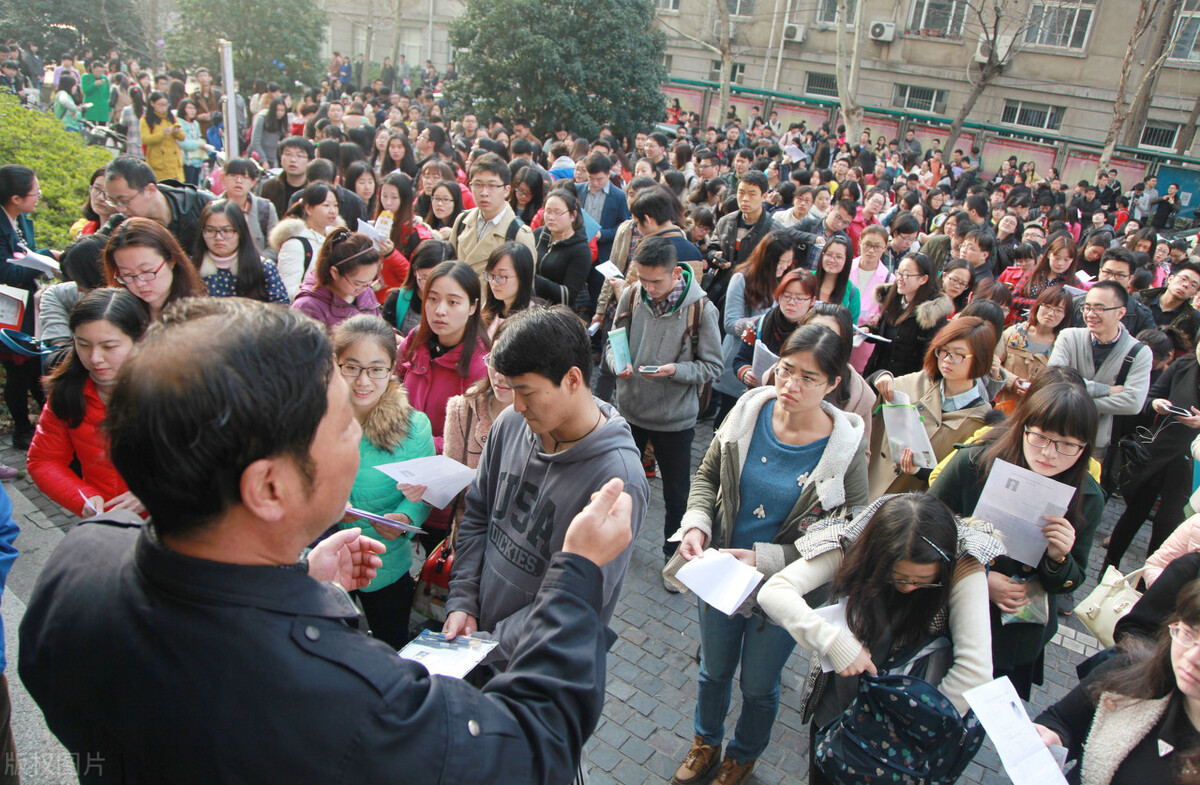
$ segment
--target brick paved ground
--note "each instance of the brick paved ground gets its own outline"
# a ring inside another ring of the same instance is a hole
[[[670,595],[661,587],[661,536],[663,511],[660,480],[651,480],[652,502],[612,624],[619,638],[609,655],[608,699],[602,721],[586,749],[591,785],[658,783],[667,781],[691,744],[696,691],[698,626],[694,595]],[[22,527],[21,556],[11,573],[3,605],[14,708],[13,723],[25,783],[55,785],[74,781],[60,747],[45,729],[40,713],[25,694],[16,674],[16,626],[38,573],[60,535],[75,520],[39,493],[26,476],[5,484],[17,505],[17,523]],[[751,783],[803,783],[807,772],[807,734],[798,714],[799,688],[807,671],[807,654],[797,648],[784,672],[780,710],[770,745],[751,778]],[[1074,665],[1096,651],[1097,643],[1073,618],[1060,625],[1060,634],[1046,652],[1047,684],[1035,693],[1031,716],[1064,694],[1075,681]],[[962,781],[988,784],[1009,782],[989,744],[984,746]],[[12,449],[7,432],[0,435],[0,461],[23,468],[24,458]],[[692,459],[697,466],[711,436],[711,427],[700,425]],[[1098,546],[1093,551],[1090,579],[1080,597],[1093,587],[1102,553]],[[1109,531],[1121,509],[1116,501],[1106,515],[1101,537]],[[736,685],[727,729],[731,730],[741,703]],[[1147,532],[1142,532],[1129,551],[1134,554],[1145,553]],[[1132,568],[1132,555],[1125,564]]]

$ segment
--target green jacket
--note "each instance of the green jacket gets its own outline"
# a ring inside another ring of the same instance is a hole
[[[757,569],[769,578],[800,556],[794,542],[804,535],[811,524],[833,515],[849,514],[849,509],[868,502],[867,466],[862,421],[858,415],[841,411],[826,402],[821,402],[822,410],[834,420],[834,427],[828,443],[816,467],[807,477],[797,479],[802,491],[772,543],[755,543]],[[741,501],[739,497],[740,479],[758,418],[764,405],[776,397],[775,387],[754,388],[741,397],[713,438],[694,479],[680,529],[671,539],[681,539],[688,529],[699,528],[709,537],[708,547],[719,549],[729,546]],[[684,561],[678,553],[663,572],[673,576]]]
[[[431,510],[427,504],[409,502],[397,488],[395,480],[374,468],[378,465],[436,455],[430,422],[426,415],[412,408],[402,385],[397,380],[392,380],[379,403],[364,423],[360,449],[360,465],[348,500],[352,506],[380,515],[399,512],[408,516],[414,525],[422,525]],[[411,534],[387,542],[387,551],[381,556],[383,563],[372,582],[362,591],[374,591],[390,585],[400,579],[409,571],[412,561]],[[373,523],[362,519],[340,525],[343,529],[361,526],[366,534],[373,534]]]
[[[1036,569],[1015,561],[1006,556],[997,557],[988,567],[1005,575],[1019,575],[1039,579],[1048,594],[1049,622],[1045,625],[1022,623],[1001,625],[999,610],[995,604],[990,604],[993,646],[993,664],[998,671],[1034,662],[1057,630],[1057,595],[1069,593],[1081,587],[1085,580],[1088,561],[1096,530],[1101,520],[1105,505],[1100,486],[1089,473],[1078,492],[1084,493],[1082,506],[1083,526],[1076,529],[1075,544],[1065,564],[1057,567],[1044,557]],[[991,441],[958,450],[934,481],[929,493],[944,502],[959,516],[968,516],[973,513],[986,481],[977,470],[982,456]]]

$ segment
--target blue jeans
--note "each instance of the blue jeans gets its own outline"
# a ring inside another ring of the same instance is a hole
[[[743,701],[733,738],[725,753],[740,763],[756,760],[767,747],[778,707],[781,673],[795,645],[795,640],[781,627],[756,615],[749,618],[736,615],[731,618],[701,601],[699,605],[701,648],[697,704],[694,721],[695,733],[711,745],[721,745],[725,731],[724,723],[729,708],[734,671],[741,661],[740,684]]]

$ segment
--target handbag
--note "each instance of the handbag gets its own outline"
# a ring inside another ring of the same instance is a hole
[[[1106,570],[1099,584],[1076,608],[1076,615],[1083,624],[1100,642],[1106,648],[1114,645],[1113,636],[1116,624],[1124,615],[1128,614],[1141,595],[1133,586],[1145,571],[1145,566],[1124,577],[1116,567],[1109,565]]]

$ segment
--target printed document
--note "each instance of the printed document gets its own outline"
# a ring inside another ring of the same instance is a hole
[[[497,646],[499,642],[464,636],[457,636],[452,640],[447,640],[443,634],[426,630],[397,653],[400,657],[421,663],[432,675],[441,675],[459,679],[464,677],[482,661],[491,650]]]
[[[963,696],[980,721],[996,749],[1006,772],[1014,783],[1036,783],[1040,785],[1066,785],[1066,781],[1052,753],[1045,745],[1027,714],[1024,706],[1008,677],[1002,677],[963,692]]]
[[[972,516],[993,524],[996,535],[1005,547],[1007,555],[1015,560],[1032,567],[1037,566],[1046,550],[1047,542],[1041,529],[1048,524],[1045,516],[1063,516],[1069,507],[1074,491],[1072,487],[1010,463],[997,459],[993,465]]]
[[[732,554],[720,552],[711,548],[705,550],[702,557],[695,558],[683,565],[676,574],[676,579],[695,592],[699,598],[730,617],[765,577],[756,569],[740,561]]]
[[[437,508],[446,508],[458,494],[468,486],[474,478],[476,471],[444,455],[438,455],[379,465],[374,467],[401,483],[427,486],[422,500]]]
[[[892,403],[881,403],[882,414],[888,438],[889,453],[894,463],[898,463],[905,447],[912,449],[914,465],[919,468],[934,469],[937,464],[937,459],[920,415],[907,394],[894,390]]]

